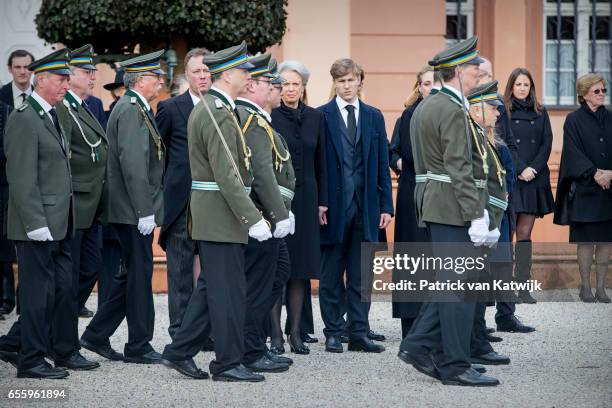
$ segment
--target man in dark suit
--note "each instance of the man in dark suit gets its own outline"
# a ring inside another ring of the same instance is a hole
[[[340,339],[344,327],[342,295],[346,292],[346,304],[349,338],[348,350],[372,352],[382,352],[385,348],[376,344],[367,337],[369,302],[362,302],[361,242],[378,242],[379,229],[387,228],[393,213],[391,183],[388,161],[388,145],[382,112],[358,100],[358,93],[362,85],[363,69],[351,59],[340,59],[332,64],[331,72],[337,97],[319,109],[325,114],[329,204],[328,212],[321,217],[321,254],[320,301],[322,317],[325,325],[326,352],[344,352]],[[345,289],[343,278],[345,271],[347,276]]]
[[[33,89],[30,82],[32,74],[26,67],[34,61],[33,55],[29,52],[24,50],[14,50],[9,56],[7,64],[9,72],[13,78],[11,82],[3,86],[0,90],[0,100],[13,108],[19,107],[32,92]]]
[[[159,242],[161,247],[166,251],[167,261],[168,302],[170,326],[168,330],[171,338],[179,327],[193,289],[194,258],[196,254],[196,244],[189,236],[187,230],[187,208],[191,191],[191,177],[187,136],[187,123],[191,112],[195,105],[200,102],[200,94],[207,93],[211,85],[211,77],[208,67],[201,61],[209,52],[201,47],[189,51],[185,58],[185,74],[190,87],[184,94],[159,102],[156,121],[167,150],[164,184],[164,215]]]

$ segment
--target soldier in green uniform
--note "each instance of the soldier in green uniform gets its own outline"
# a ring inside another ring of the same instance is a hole
[[[507,207],[507,188],[505,180],[505,170],[496,146],[500,139],[495,133],[495,124],[500,114],[497,107],[504,105],[497,93],[497,80],[476,86],[467,96],[470,106],[470,114],[475,131],[486,141],[488,170],[487,185],[488,196],[487,209],[489,216],[489,234],[487,238],[489,245],[496,243],[504,212]]]
[[[192,194],[190,202],[191,237],[197,242],[201,263],[201,273],[179,328],[172,341],[164,350],[162,363],[194,378],[207,378],[208,374],[195,366],[193,358],[202,348],[211,329],[215,344],[215,359],[209,364],[214,381],[263,381],[264,377],[249,370],[242,365],[244,350],[244,323],[246,303],[246,281],[244,271],[244,255],[249,236],[261,241],[271,238],[271,232],[262,215],[249,197],[252,180],[251,151],[247,145],[235,109],[235,100],[248,86],[249,70],[253,65],[248,62],[246,43],[205,56],[202,62],[210,68],[213,86],[191,113],[188,124],[189,155],[192,178]]]
[[[255,67],[249,70],[251,76],[246,91],[236,100],[237,110],[246,142],[251,152],[251,163],[253,175],[251,198],[258,209],[274,229],[273,239],[260,242],[253,238],[249,238],[245,255],[245,268],[247,284],[247,311],[245,323],[245,352],[243,362],[246,367],[257,372],[279,372],[288,370],[290,360],[284,357],[268,354],[265,343],[266,337],[264,323],[275,301],[271,297],[275,279],[281,241],[291,230],[291,221],[289,215],[290,205],[295,187],[295,177],[287,146],[281,136],[272,129],[270,116],[266,109],[269,103],[274,75],[270,70],[271,54],[262,54],[249,60]]]
[[[70,64],[72,73],[70,77],[70,87],[62,103],[58,105],[57,110],[61,121],[70,125],[66,130],[70,146],[68,155],[71,163],[75,210],[76,230],[71,249],[72,261],[74,301],[74,314],[66,319],[71,318],[71,336],[74,341],[74,356],[65,362],[69,368],[88,369],[99,367],[99,363],[86,361],[78,352],[80,348],[78,332],[78,312],[80,308],[81,293],[84,293],[84,302],[95,284],[102,261],[101,254],[101,236],[99,224],[103,206],[103,194],[105,182],[108,144],[105,131],[89,109],[85,101],[92,94],[95,83],[95,67],[92,60],[93,47],[89,44],[71,52]]]
[[[444,85],[440,91],[424,100],[412,119],[411,134],[417,184],[424,184],[415,190],[415,203],[419,224],[428,228],[434,256],[449,256],[437,253],[442,247],[435,244],[448,242],[484,244],[489,232],[489,218],[486,206],[488,200],[487,187],[488,170],[486,140],[469,128],[468,104],[463,92],[468,92],[477,84],[480,60],[476,49],[477,39],[473,37],[448,48],[435,56],[429,63],[439,73]],[[450,301],[444,302],[429,302],[424,304],[411,330],[401,343],[399,357],[423,373],[439,380],[444,384],[475,386],[493,386],[500,383],[497,379],[483,375],[472,368],[470,361],[470,343],[475,307],[474,302]],[[443,271],[436,271],[437,279],[444,280],[449,279],[456,280],[460,277],[452,271]],[[461,246],[463,251],[468,252],[470,247]]]
[[[73,340],[70,335],[71,318],[74,314],[70,244],[74,231],[74,207],[69,156],[70,147],[68,134],[60,122],[55,106],[61,104],[69,86],[69,68],[70,50],[62,49],[31,63],[28,67],[34,74],[34,90],[9,118],[4,139],[4,147],[7,160],[7,177],[9,185],[8,238],[15,241],[19,270],[19,289],[20,315],[8,334],[0,339],[0,358],[17,365],[17,376],[24,378],[64,378],[69,375],[62,364],[74,355]],[[55,361],[55,369],[45,362],[45,358],[50,352]]]
[[[477,134],[481,140],[485,140],[487,164],[487,189],[488,197],[486,208],[489,218],[489,229],[484,246],[489,247],[496,245],[500,235],[500,229],[505,210],[507,206],[507,192],[505,172],[500,155],[497,150],[496,145],[500,140],[495,134],[495,124],[500,114],[496,107],[503,105],[497,94],[497,80],[478,85],[470,91],[467,97],[470,105],[470,119],[469,123],[470,131]],[[471,337],[471,343],[470,350],[472,363],[492,365],[510,364],[510,358],[495,352],[486,335],[485,313],[488,293],[481,293],[475,307],[475,312]],[[491,272],[489,263],[489,276],[482,275],[480,281],[486,282],[491,280]],[[490,260],[491,256],[496,249],[484,250]]]
[[[125,71],[124,80],[127,90],[112,111],[107,127],[109,146],[107,170],[107,185],[109,196],[106,219],[117,233],[125,272],[115,276],[107,301],[103,303],[81,337],[81,346],[111,360],[122,360],[128,363],[158,363],[161,357],[150,344],[153,336],[155,318],[152,291],[153,255],[152,249],[154,228],[162,221],[163,203],[162,186],[165,158],[165,150],[149,104],[158,94],[163,84],[164,74],[160,67],[160,60],[163,50],[129,59],[120,64]],[[122,355],[111,348],[109,340],[125,317],[127,319],[128,339]]]

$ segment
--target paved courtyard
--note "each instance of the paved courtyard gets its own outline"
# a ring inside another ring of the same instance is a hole
[[[10,388],[31,387],[66,387],[70,397],[61,406],[87,407],[156,406],[243,407],[364,407],[368,406],[437,407],[612,407],[612,306],[603,304],[563,303],[540,303],[536,305],[519,305],[516,312],[524,322],[536,326],[537,332],[529,334],[502,333],[503,342],[494,344],[496,350],[511,357],[512,363],[508,366],[489,367],[489,373],[499,378],[502,383],[499,387],[485,389],[445,386],[419,373],[396,357],[400,340],[399,321],[391,318],[391,304],[384,302],[374,303],[371,310],[371,327],[387,336],[386,352],[374,355],[352,352],[333,354],[325,352],[317,298],[314,298],[316,335],[321,341],[311,346],[311,354],[305,357],[287,353],[296,363],[287,373],[267,375],[265,383],[249,384],[233,384],[193,380],[160,366],[145,366],[110,362],[85,350],[83,354],[90,359],[101,362],[101,368],[90,372],[72,372],[68,380],[17,380],[15,368],[0,361],[0,388],[5,395]],[[156,325],[153,345],[160,353],[169,339],[166,295],[156,295]],[[125,321],[112,339],[113,347],[122,352],[127,333]],[[214,353],[200,353],[194,360],[205,370]],[[24,405],[1,396],[0,408]],[[0,321],[0,333],[5,333],[15,317],[14,313],[5,321]],[[96,299],[94,295],[87,305],[95,311]],[[80,330],[85,329],[88,319],[80,319]],[[493,309],[487,310],[487,320],[491,325]],[[56,405],[47,401],[46,406]]]

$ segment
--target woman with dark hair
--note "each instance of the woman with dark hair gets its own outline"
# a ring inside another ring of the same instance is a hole
[[[398,184],[396,198],[396,208],[394,234],[394,242],[399,245],[403,242],[416,242],[421,243],[429,241],[424,227],[419,229],[415,214],[414,194],[415,186],[415,173],[410,134],[410,121],[416,109],[423,99],[429,95],[434,85],[434,71],[429,65],[418,71],[416,81],[410,94],[404,103],[405,109],[395,126],[396,132],[392,137],[392,155],[391,168],[399,172]],[[422,302],[410,302],[394,297],[392,305],[393,317],[401,319],[402,337],[405,337],[417,316],[421,306]],[[394,269],[394,281],[400,281],[404,276],[400,277]],[[393,144],[393,139],[397,140]]]
[[[609,264],[612,245],[612,190],[610,189],[612,181],[612,112],[608,111],[604,105],[606,92],[605,79],[600,75],[590,73],[580,77],[577,82],[577,94],[581,106],[566,117],[564,128],[564,137],[557,192],[557,205],[554,221],[557,224],[570,226],[569,242],[577,243],[577,254],[579,270],[581,278],[580,299],[584,302],[593,302],[610,303],[610,299],[605,292],[605,280]],[[590,274],[594,253],[596,265],[596,293],[593,297],[590,282]]]
[[[536,94],[534,81],[528,70],[524,68],[515,68],[509,77],[504,95],[504,102],[510,117],[511,127],[517,146],[517,159],[515,163],[515,167],[518,179],[514,189],[513,204],[516,220],[515,279],[520,282],[526,282],[531,277],[532,253],[531,233],[536,219],[554,211],[554,204],[550,180],[550,173],[547,163],[551,152],[553,136],[549,118],[545,109],[538,101]],[[528,291],[519,291],[519,297],[523,303],[537,303]]]
[[[314,332],[311,321],[308,328],[304,327],[303,317],[304,303],[310,304],[310,279],[319,279],[320,248],[319,227],[321,216],[327,209],[327,192],[325,158],[325,136],[324,117],[322,113],[306,105],[306,85],[310,74],[304,65],[297,61],[286,61],[279,65],[279,71],[285,80],[281,95],[282,101],[280,107],[273,110],[271,115],[273,128],[281,134],[287,142],[296,176],[296,185],[292,208],[295,218],[295,234],[286,238],[291,266],[291,275],[286,288],[286,303],[289,328],[288,342],[292,351],[299,354],[309,354],[309,348],[303,343],[302,334]],[[281,299],[272,310],[271,337],[271,351],[281,355],[284,351],[280,319]]]

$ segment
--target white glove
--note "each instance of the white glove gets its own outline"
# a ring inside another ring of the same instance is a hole
[[[494,228],[496,229],[489,231],[486,237],[486,241],[484,245],[490,248],[494,247],[497,243],[500,237],[500,232],[498,228]]]
[[[476,219],[472,221],[468,231],[471,240],[475,246],[480,246],[484,244],[486,240],[488,232],[489,220],[488,212],[485,208],[483,217]]]
[[[249,230],[248,235],[253,238],[261,242],[266,240],[272,237],[270,229],[263,218],[255,224],[250,227]]]
[[[143,235],[148,235],[152,233],[156,226],[155,220],[155,216],[153,215],[149,215],[151,216],[143,217],[139,218],[138,224],[138,228],[139,232]]]
[[[289,212],[289,219],[291,223],[289,234],[293,235],[295,232],[295,218],[294,214],[290,211]]]
[[[30,240],[35,241],[53,241],[53,238],[48,227],[44,227],[28,232],[27,231],[27,236]]]
[[[273,235],[276,238],[283,238],[289,234],[291,229],[291,222],[289,218],[277,222],[275,228]]]

